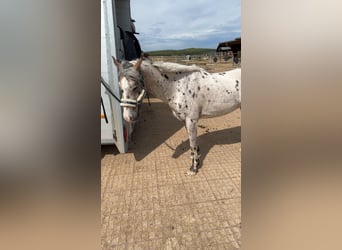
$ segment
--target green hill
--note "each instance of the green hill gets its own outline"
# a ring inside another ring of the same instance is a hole
[[[202,48],[186,48],[188,49],[176,50],[163,50],[146,52],[148,55],[153,56],[176,56],[191,55],[208,54],[212,53],[216,51],[216,49]]]

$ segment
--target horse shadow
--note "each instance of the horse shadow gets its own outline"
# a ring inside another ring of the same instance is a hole
[[[139,121],[135,124],[129,145],[128,152],[133,154],[136,161],[141,161],[158,147],[163,144],[169,147],[174,152],[170,152],[170,156],[177,158],[183,154],[188,153],[190,146],[188,137],[184,137],[184,141],[174,148],[165,142],[174,134],[181,129],[185,129],[184,123],[176,119],[173,115],[168,105],[160,101],[161,102],[152,102],[151,107],[145,102],[142,104],[140,112]],[[215,131],[207,132],[197,137],[198,144],[200,148],[201,159],[202,163],[212,147],[216,145],[222,145],[233,144],[241,142],[241,126],[230,128]],[[115,155],[120,154],[115,145],[110,145],[108,146],[101,146],[101,158],[108,154]]]
[[[174,149],[166,143],[166,140],[179,130],[181,129],[185,129],[185,124],[174,117],[168,105],[162,102],[153,102],[151,108],[144,102],[140,115],[140,120],[136,125],[133,134],[132,141],[128,151],[134,153],[135,160],[139,161],[143,159],[158,147],[163,144],[169,147],[174,152],[169,154],[174,158],[177,158],[189,151],[190,148],[188,136]],[[197,141],[200,148],[201,159],[202,163],[212,147],[216,145],[224,145],[233,144],[241,142],[241,126],[238,126],[230,128],[208,132],[206,132],[197,137]]]
[[[107,155],[114,155],[114,156],[119,154],[119,152],[116,146],[114,145],[101,145],[101,159],[102,159]]]
[[[241,142],[241,126],[238,126],[230,128],[209,132],[208,132],[197,137],[197,142],[200,149],[201,161],[202,163],[212,147],[216,145],[226,145],[233,144]],[[174,159],[179,157],[190,149],[189,140],[188,139],[177,146],[172,156]]]
[[[174,117],[168,105],[160,101],[154,99],[150,106],[145,102],[141,105],[139,118],[138,122],[134,126],[133,134],[131,134],[127,153],[132,153],[136,161],[141,161],[175,133],[184,127],[184,123],[181,122]],[[120,154],[116,146],[114,145],[101,145],[101,160],[107,155],[112,155],[114,156]]]
[[[140,111],[139,120],[136,124],[134,128],[129,146],[128,153],[133,153],[136,161],[141,161],[158,147],[179,130],[184,128],[184,123],[178,120],[173,116],[171,111],[167,104],[161,102],[152,102],[150,108],[147,103],[143,103]]]

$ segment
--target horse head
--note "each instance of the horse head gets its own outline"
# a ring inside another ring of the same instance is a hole
[[[143,77],[140,68],[142,62],[142,58],[138,59],[136,63],[134,64],[130,62],[126,61],[119,62],[112,56],[115,66],[117,67],[119,75],[119,86],[122,92],[120,105],[123,107],[123,118],[128,122],[132,122],[136,121],[139,115],[139,107],[146,93],[144,86]]]

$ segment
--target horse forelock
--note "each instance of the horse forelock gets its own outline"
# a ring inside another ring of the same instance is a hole
[[[129,62],[124,60],[120,65],[119,70],[119,76],[120,78],[124,77],[134,80],[132,81],[140,82],[141,80],[141,74],[138,70],[134,69],[133,64]]]

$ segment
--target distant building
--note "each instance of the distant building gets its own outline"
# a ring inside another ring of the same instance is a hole
[[[228,51],[230,50],[235,54],[240,51],[241,53],[241,38],[236,38],[235,40],[224,42],[219,43],[219,44],[216,50],[218,52]]]
[[[234,63],[238,64],[241,60],[241,37],[240,37],[233,40],[219,43],[218,48],[217,46],[216,52],[222,55],[223,54],[225,55],[225,59],[230,57],[232,55],[234,59]],[[226,56],[227,54],[228,56],[228,57]]]

